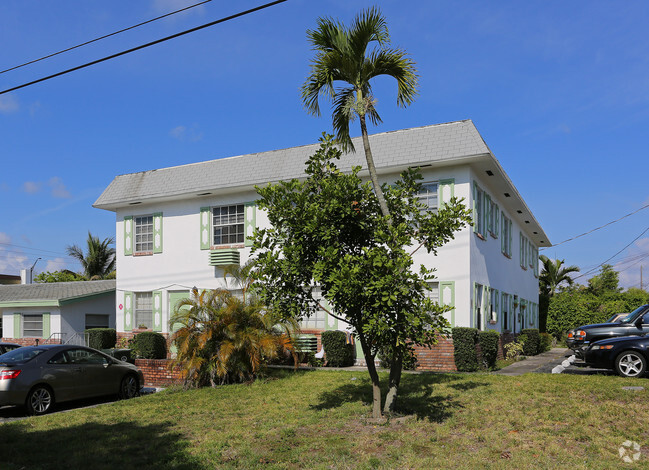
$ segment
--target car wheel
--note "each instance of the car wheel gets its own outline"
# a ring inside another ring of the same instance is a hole
[[[640,353],[633,351],[626,351],[617,356],[615,363],[615,367],[618,374],[624,377],[639,377],[645,374],[647,367],[647,361]]]
[[[137,377],[133,375],[129,374],[122,379],[120,386],[120,398],[124,399],[128,399],[133,398],[139,395],[139,391],[140,389]]]
[[[54,396],[50,388],[41,384],[32,389],[29,393],[26,400],[26,408],[29,415],[41,415],[50,411],[54,404]]]

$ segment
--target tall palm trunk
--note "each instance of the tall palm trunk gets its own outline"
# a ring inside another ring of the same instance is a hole
[[[371,352],[371,349],[367,343],[365,336],[361,334],[359,338],[366,362],[372,385],[373,396],[372,417],[377,419],[382,417],[381,408],[381,396],[379,376],[374,361],[374,357]]]
[[[390,214],[382,189],[379,183],[377,174],[370,146],[366,123],[366,118],[365,114],[359,114],[364,150],[370,176],[380,207],[382,214],[388,218],[388,224],[391,225]]]

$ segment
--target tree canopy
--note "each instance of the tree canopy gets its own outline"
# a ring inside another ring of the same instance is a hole
[[[87,280],[101,279],[105,278],[111,274],[115,269],[115,249],[109,246],[114,243],[114,237],[107,237],[102,241],[97,237],[88,232],[88,237],[86,243],[86,251],[77,245],[69,245],[66,250],[68,255],[80,262],[83,269],[83,273]]]
[[[332,308],[331,314],[348,323],[361,344],[373,385],[374,400],[373,415],[381,416],[381,395],[374,360],[378,350],[384,346],[394,353],[386,410],[393,410],[400,378],[403,354],[415,344],[430,346],[436,342],[438,334],[448,326],[442,315],[447,308],[433,303],[427,296],[428,283],[433,277],[433,271],[423,266],[415,267],[411,252],[420,247],[433,254],[439,247],[453,238],[455,232],[470,223],[470,212],[461,201],[454,199],[444,204],[436,211],[427,211],[417,197],[421,176],[417,169],[405,170],[393,186],[383,185],[391,216],[383,216],[370,183],[363,182],[359,176],[360,167],[356,167],[349,173],[340,172],[335,163],[343,153],[334,146],[333,136],[323,135],[320,148],[306,163],[306,181],[292,180],[258,188],[260,208],[267,212],[271,227],[256,230],[253,251],[257,256],[262,294],[267,302],[282,316],[298,319],[314,311],[319,304],[313,297],[313,289],[317,287]]]

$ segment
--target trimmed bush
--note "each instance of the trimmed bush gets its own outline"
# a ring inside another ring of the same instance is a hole
[[[112,328],[92,328],[84,331],[88,334],[89,343],[88,343],[90,347],[98,350],[105,349],[114,348],[117,340],[116,330]]]
[[[553,342],[553,336],[547,333],[540,333],[540,352],[544,352],[548,351],[552,348]]]
[[[354,348],[353,344],[347,344],[347,336],[345,332],[341,331],[324,331],[321,335],[321,342],[325,352],[328,366],[335,367],[346,367],[354,364]]]
[[[165,359],[167,356],[167,343],[165,338],[162,334],[155,332],[143,332],[136,335],[131,342],[132,349],[137,353],[138,357],[145,359]]]
[[[385,347],[378,350],[377,356],[380,362],[381,367],[388,369],[390,369],[392,365],[393,360],[393,356],[392,352],[389,347]],[[417,362],[417,358],[413,349],[409,348],[404,354],[402,362],[402,370],[416,370]]]
[[[496,364],[500,334],[494,330],[488,330],[478,332],[478,339],[481,349],[483,362],[488,369],[492,369],[495,368]]]
[[[527,356],[531,356],[539,354],[540,350],[540,334],[538,329],[524,329],[520,332],[526,337],[523,348],[523,354]]]
[[[455,364],[458,371],[466,372],[470,372],[478,370],[479,366],[477,359],[476,349],[476,345],[478,338],[478,332],[477,328],[458,327],[452,328],[452,335],[454,346],[454,350]]]

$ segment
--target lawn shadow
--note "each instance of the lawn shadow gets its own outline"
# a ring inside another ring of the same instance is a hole
[[[468,381],[466,382],[459,383],[457,384],[453,384],[448,387],[450,387],[456,390],[461,391],[466,391],[475,389],[482,386],[488,386],[489,384],[485,382]]]
[[[94,423],[87,423],[75,426],[62,426],[55,429],[43,431],[33,430],[34,420],[44,418],[31,418],[24,420],[0,425],[0,441],[3,445],[3,469],[91,469],[96,470],[122,468],[160,468],[178,470],[202,469],[206,468],[191,455],[185,436],[171,431],[172,423],[164,423],[143,426],[133,421],[112,424]]]
[[[451,374],[403,374],[397,402],[397,414],[415,415],[419,419],[424,419],[433,422],[442,422],[452,416],[452,410],[461,406],[453,396],[448,394],[442,395],[435,393],[435,386],[464,379],[460,376]],[[339,407],[348,402],[361,402],[366,405],[370,405],[372,398],[372,387],[369,378],[362,378],[350,383],[342,385],[331,391],[324,392],[319,395],[319,403],[310,407],[316,410],[325,410]],[[382,377],[381,384],[382,396],[384,400],[387,390],[387,378]],[[488,384],[475,384],[479,386]],[[459,387],[462,384],[455,384]]]

